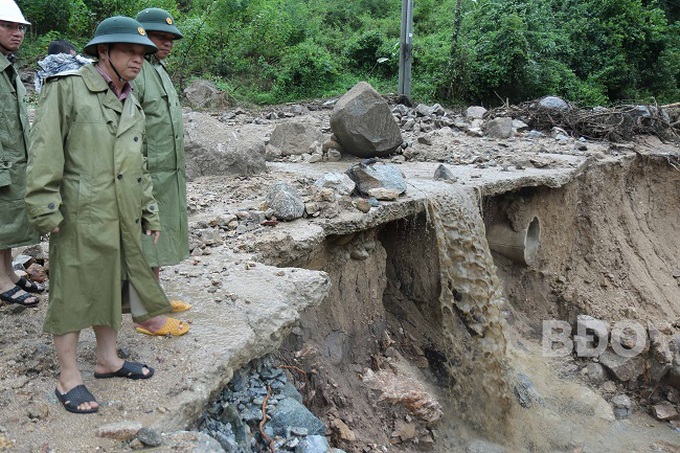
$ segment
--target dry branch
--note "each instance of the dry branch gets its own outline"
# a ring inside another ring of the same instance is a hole
[[[540,105],[539,99],[514,106],[505,105],[487,112],[486,117],[508,116],[520,119],[534,129],[543,130],[550,130],[554,127],[562,128],[573,136],[594,139],[607,140],[615,142],[632,140],[636,135],[654,135],[665,141],[680,141],[680,131],[677,127],[677,121],[672,123],[668,114],[661,108],[651,105],[624,105],[608,108],[581,109],[576,107],[570,107],[566,109],[547,108]],[[670,103],[667,107],[676,106]]]

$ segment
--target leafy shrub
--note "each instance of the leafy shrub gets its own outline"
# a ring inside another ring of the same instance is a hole
[[[306,41],[290,49],[289,53],[283,56],[280,63],[278,74],[273,90],[275,97],[280,101],[289,101],[298,98],[313,97],[334,86],[338,79],[339,73],[334,57],[324,48],[311,41]]]

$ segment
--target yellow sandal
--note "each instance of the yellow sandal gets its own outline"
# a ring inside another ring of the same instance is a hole
[[[164,325],[159,329],[154,332],[152,332],[138,325],[135,329],[139,332],[151,336],[181,336],[189,332],[189,326],[187,323],[174,318],[167,318]]]
[[[192,304],[186,303],[180,300],[172,300],[170,301],[172,308],[172,313],[177,313],[186,311],[192,308]]]

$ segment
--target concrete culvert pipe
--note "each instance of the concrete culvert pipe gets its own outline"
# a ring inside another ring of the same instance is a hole
[[[518,231],[513,230],[509,223],[495,224],[491,225],[487,232],[487,241],[491,250],[504,256],[519,264],[531,265],[535,264],[540,242],[540,221],[535,215],[526,227]]]

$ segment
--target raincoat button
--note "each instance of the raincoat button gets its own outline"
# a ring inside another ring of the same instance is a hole
[[[53,203],[49,203],[47,207],[49,208],[47,209],[55,209],[55,204]]]
[[[117,179],[121,180],[123,177],[123,175],[122,174],[118,174],[117,177]]]
[[[138,224],[139,222],[139,218],[137,218],[136,220],[135,218],[135,223]]]
[[[136,142],[140,139],[138,137],[134,137],[134,141]]]
[[[141,183],[142,179],[141,177],[138,177],[137,180],[138,183]]]

